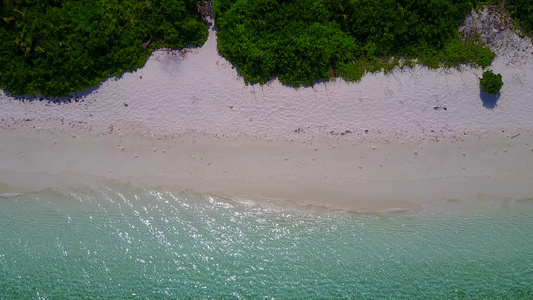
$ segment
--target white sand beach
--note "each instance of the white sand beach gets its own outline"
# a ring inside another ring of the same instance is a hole
[[[448,210],[505,205],[515,201],[533,197],[533,72],[533,46],[528,38],[520,38],[509,30],[501,30],[502,42],[493,46],[497,55],[491,69],[502,74],[504,85],[497,103],[483,103],[480,95],[479,78],[484,70],[466,67],[459,70],[397,69],[390,74],[367,74],[358,84],[338,80],[296,89],[282,85],[276,80],[266,85],[245,85],[231,64],[217,53],[215,34],[212,30],[204,47],[180,52],[156,51],[142,69],[104,82],[100,87],[75,97],[71,103],[17,99],[0,92],[0,193],[22,193],[68,185],[88,184],[100,180],[146,185],[284,205],[306,205],[351,211],[371,212],[401,209]]]

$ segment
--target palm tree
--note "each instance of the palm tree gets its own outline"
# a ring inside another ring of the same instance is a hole
[[[355,1],[353,0],[333,0],[333,3],[338,13],[336,16],[337,18],[341,16],[343,20],[346,20],[351,12],[352,9],[355,9]]]
[[[10,23],[16,20],[15,19],[11,14],[13,10],[12,4],[10,0],[0,0],[0,23],[3,19],[4,22],[9,23]]]
[[[21,38],[16,40],[17,45],[24,51],[24,57],[29,58],[35,53],[44,53],[45,41],[44,43],[43,37],[46,32],[44,31],[37,31],[35,24],[31,26],[30,30],[26,30],[25,31],[26,27],[21,34]]]
[[[47,31],[41,30],[42,31],[37,30],[37,23],[35,19],[31,23],[30,11],[26,8],[21,10],[15,9],[12,10],[20,14],[20,18],[17,22],[17,27],[22,28],[20,38],[15,40],[16,44],[23,50],[25,58],[29,58],[35,53],[42,53],[46,51],[44,50],[45,44],[43,38],[46,32]],[[8,0],[2,0],[5,1],[10,1]]]

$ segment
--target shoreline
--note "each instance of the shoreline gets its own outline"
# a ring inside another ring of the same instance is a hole
[[[215,33],[211,29],[207,44],[184,55],[177,52],[156,51],[141,70],[102,82],[100,87],[68,103],[17,100],[0,91],[0,189],[9,192],[27,191],[106,180],[204,193],[223,197],[247,199],[278,204],[308,205],[333,209],[370,212],[409,209],[432,209],[439,211],[445,202],[447,208],[473,206],[507,205],[515,199],[533,198],[533,106],[533,47],[529,40],[521,40],[530,54],[519,49],[496,57],[491,70],[504,76],[504,86],[494,107],[484,107],[478,87],[482,70],[465,67],[461,70],[396,69],[390,74],[367,74],[359,83],[349,83],[339,80],[296,89],[282,85],[276,80],[264,86],[246,85],[229,63],[217,53]]]
[[[27,130],[0,130],[0,140],[7,142],[0,152],[2,193],[31,192],[52,187],[65,187],[95,184],[101,180],[147,187],[190,192],[284,206],[305,206],[355,212],[378,212],[394,210],[425,210],[435,212],[506,206],[516,200],[533,198],[533,142],[533,131],[525,131],[477,136],[466,136],[461,139],[443,139],[439,141],[407,142],[399,139],[387,142],[356,141],[342,137],[317,138],[305,142],[255,139],[251,138],[221,138],[200,134],[188,134],[170,139],[159,139],[134,135],[126,136],[111,134],[100,136],[79,133],[75,136],[69,133],[37,133]]]

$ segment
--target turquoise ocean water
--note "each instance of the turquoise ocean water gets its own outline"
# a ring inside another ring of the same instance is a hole
[[[533,299],[533,200],[518,201],[510,206],[458,214],[415,212],[372,214],[357,214],[267,207],[256,204],[166,191],[100,184],[92,187],[42,191],[38,193],[0,199],[0,299],[322,299]]]

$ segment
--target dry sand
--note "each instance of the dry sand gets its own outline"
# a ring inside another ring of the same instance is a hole
[[[220,138],[198,134],[189,134],[167,139],[142,138],[136,135],[120,136],[114,133],[98,136],[79,134],[2,130],[0,136],[2,143],[0,154],[1,168],[0,181],[11,187],[7,192],[23,192],[71,185],[90,184],[103,178],[140,185],[147,185],[285,205],[308,205],[353,211],[382,211],[394,209],[451,209],[450,205],[471,206],[489,206],[509,204],[514,200],[532,197],[533,167],[532,134],[524,131],[495,135],[413,143],[398,140],[357,142],[343,137],[317,138],[307,142],[257,139],[251,138]]]
[[[0,193],[25,192],[53,187],[84,184],[102,180],[162,187],[285,205],[308,205],[353,211],[378,211],[402,209],[461,210],[468,207],[508,205],[514,201],[533,198],[533,48],[531,41],[519,38],[511,32],[503,32],[517,45],[497,55],[492,69],[503,76],[504,86],[495,107],[485,108],[480,98],[479,79],[483,70],[465,67],[461,70],[430,70],[423,68],[396,70],[391,74],[369,74],[360,83],[346,83],[341,80],[318,84],[312,88],[292,89],[276,81],[264,86],[246,86],[228,62],[217,54],[214,32],[203,47],[183,53],[158,51],[149,60],[144,68],[104,82],[99,88],[78,96],[71,104],[15,99],[0,92]]]

